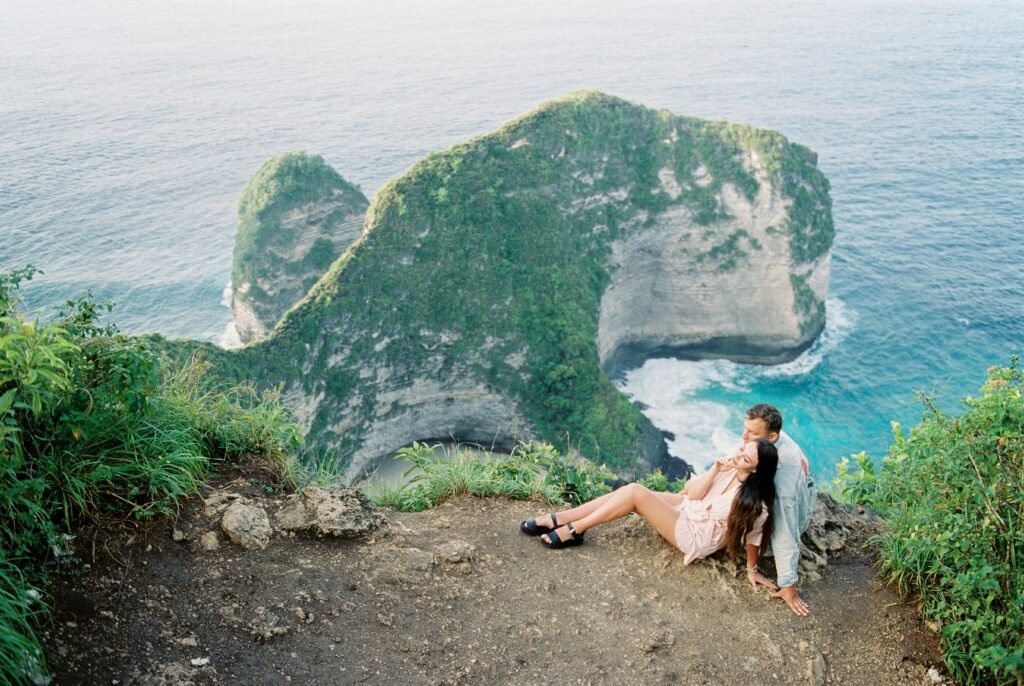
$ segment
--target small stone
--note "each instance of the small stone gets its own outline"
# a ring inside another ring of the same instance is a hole
[[[264,549],[268,546],[272,532],[268,515],[263,508],[236,501],[226,509],[221,522],[221,528],[231,540],[248,550],[257,549]]]
[[[177,528],[175,527],[172,532],[172,540],[175,542],[181,542],[186,540],[187,538],[186,534]]]
[[[810,686],[823,686],[825,679],[826,664],[824,658],[820,652],[815,651],[814,656],[808,660],[808,682]]]
[[[214,551],[220,548],[218,533],[210,531],[203,534],[200,539],[199,544],[202,549],[208,551]]]
[[[194,667],[201,667],[206,665],[210,662],[209,658],[195,658],[190,660],[191,665]]]
[[[944,680],[940,672],[934,667],[930,667],[927,672],[929,678],[933,684],[942,684]]]

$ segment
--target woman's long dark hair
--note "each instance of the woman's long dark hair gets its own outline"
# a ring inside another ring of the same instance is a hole
[[[758,557],[763,556],[773,525],[773,508],[775,500],[775,488],[774,481],[778,464],[778,452],[774,445],[763,439],[757,440],[758,462],[757,468],[741,484],[729,514],[726,533],[726,549],[731,559],[735,560],[737,556],[745,550],[745,537],[752,530],[757,519],[763,512],[763,507],[767,507],[768,516],[762,529],[763,535]]]

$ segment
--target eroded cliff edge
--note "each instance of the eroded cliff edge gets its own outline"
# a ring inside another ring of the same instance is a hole
[[[221,371],[278,386],[317,449],[337,449],[353,476],[413,440],[452,439],[508,448],[518,440],[541,439],[576,449],[623,472],[657,464],[667,456],[661,436],[612,384],[607,374],[642,357],[660,353],[711,356],[770,363],[797,356],[823,329],[833,227],[827,181],[817,168],[815,154],[775,132],[678,116],[587,90],[547,103],[492,133],[429,156],[377,193],[360,236],[266,338],[236,352],[212,355]]]

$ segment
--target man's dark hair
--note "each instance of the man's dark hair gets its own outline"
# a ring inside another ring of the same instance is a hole
[[[760,403],[753,406],[747,411],[746,419],[755,419],[759,418],[765,421],[769,433],[773,432],[777,433],[781,431],[783,423],[782,414],[777,408],[770,404],[764,403]]]

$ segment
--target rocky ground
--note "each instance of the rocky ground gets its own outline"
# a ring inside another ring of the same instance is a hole
[[[939,683],[937,642],[914,611],[877,583],[869,554],[859,545],[871,530],[871,518],[835,508],[816,516],[807,564],[827,555],[828,566],[805,570],[804,595],[813,608],[810,618],[796,618],[781,601],[754,593],[724,556],[683,567],[682,557],[641,520],[631,518],[590,531],[582,547],[552,552],[517,531],[518,520],[546,510],[544,503],[461,497],[428,512],[412,514],[361,512],[334,531],[313,521],[318,514],[338,522],[339,508],[359,507],[351,495],[341,505],[288,499],[257,478],[236,475],[223,478],[185,506],[175,522],[159,522],[133,533],[85,531],[75,541],[80,562],[50,587],[57,612],[44,638],[58,684],[687,684],[863,684],[871,686]]]

